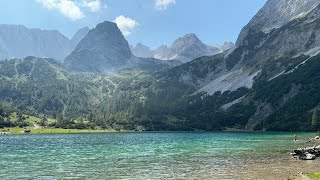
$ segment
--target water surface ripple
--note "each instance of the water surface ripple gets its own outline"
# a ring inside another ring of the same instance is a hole
[[[303,137],[311,134],[300,135],[301,142],[293,142],[293,133],[261,133],[227,132],[161,132],[157,133],[120,133],[86,134],[44,135],[0,135],[0,179],[103,179],[231,179],[282,179],[299,171],[320,171],[319,160],[311,161],[300,161],[292,159],[288,154],[292,149],[304,146]]]

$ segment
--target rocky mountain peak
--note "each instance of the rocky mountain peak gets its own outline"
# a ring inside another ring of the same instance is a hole
[[[206,45],[200,41],[198,37],[193,33],[189,33],[191,34],[186,34],[185,36],[181,37],[174,41],[172,45],[171,46],[172,49],[176,50],[176,52],[178,52],[182,50],[186,47],[194,46],[198,46],[198,48],[206,49]]]
[[[134,55],[138,57],[150,58],[153,57],[154,53],[154,50],[152,50],[148,47],[142,44],[143,43],[139,43],[135,46],[131,46],[131,50]]]
[[[67,68],[84,72],[102,72],[115,71],[128,64],[129,60],[132,56],[128,43],[125,39],[120,30],[115,23],[107,21],[97,25],[94,29],[90,30],[86,37],[82,39],[75,49],[66,59],[64,64]]]
[[[252,19],[242,30],[238,38],[236,45],[239,45],[245,38],[249,33],[250,30],[256,32],[261,32],[267,33],[271,31],[272,29],[276,29],[281,27],[289,22],[294,19],[305,15],[317,6],[320,2],[319,0],[268,0],[264,6]]]

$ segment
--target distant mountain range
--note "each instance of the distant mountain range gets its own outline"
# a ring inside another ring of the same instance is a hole
[[[216,54],[221,53],[235,46],[232,42],[227,42],[222,45],[207,45],[202,42],[195,34],[191,33],[177,39],[173,43],[170,47],[163,45],[156,49],[157,50],[152,50],[148,47],[140,43],[138,43],[135,47],[131,46],[130,47],[133,54],[138,57],[152,57],[157,59],[166,60],[178,60],[185,63],[202,56],[211,56]]]
[[[65,58],[64,64],[68,69],[80,72],[102,73],[115,72],[120,70],[125,69],[136,67],[144,68],[152,66],[165,65],[170,66],[175,64],[177,65],[181,63],[175,62],[167,62],[151,58],[142,58],[134,56],[131,51],[128,43],[115,23],[107,21],[99,24],[94,29],[90,30],[88,34],[79,42],[75,49],[70,55]]]
[[[0,60],[6,59],[17,58],[23,58],[28,56],[45,57],[53,58],[61,62],[63,61],[65,57],[71,53],[83,37],[89,32],[89,28],[84,28],[77,32],[74,37],[70,40],[58,31],[52,30],[29,29],[24,26],[20,25],[0,25]]]
[[[90,29],[87,27],[80,29],[70,40],[58,31],[52,30],[29,29],[21,25],[0,25],[0,60],[15,58],[22,58],[30,56],[49,58],[53,58],[61,62],[63,62],[67,56],[71,54],[81,40],[89,33]],[[218,54],[235,46],[232,42],[227,42],[223,45],[206,45],[200,41],[195,34],[188,34],[183,37],[178,38],[170,47],[163,45],[155,50],[152,50],[148,47],[140,43],[138,43],[135,47],[129,46],[131,51],[134,56],[144,58],[153,58],[163,60],[178,60],[183,63],[185,63],[202,56],[208,56]],[[128,53],[127,51],[122,53]]]

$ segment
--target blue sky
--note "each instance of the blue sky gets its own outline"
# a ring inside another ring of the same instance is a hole
[[[116,21],[131,45],[140,42],[154,48],[162,44],[170,45],[175,39],[188,33],[194,33],[204,42],[208,44],[221,44],[226,41],[230,41],[235,42],[240,31],[266,2],[266,0],[0,0],[0,24],[21,24],[31,28],[37,28],[54,30],[58,30],[70,38],[79,29],[85,26],[93,27],[97,24],[106,20],[111,21]]]

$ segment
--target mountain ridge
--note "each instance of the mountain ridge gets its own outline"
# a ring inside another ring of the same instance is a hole
[[[174,66],[180,63],[176,61],[174,62],[165,62],[152,58],[143,58],[135,57],[132,53],[129,45],[127,41],[121,32],[116,23],[107,21],[98,24],[94,29],[90,30],[86,36],[81,40],[75,49],[71,54],[67,56],[63,64],[68,69],[72,71],[82,72],[89,73],[114,73],[124,69],[134,68],[137,67],[142,68],[153,69],[157,67],[161,70],[165,66]]]
[[[157,49],[153,50],[143,44],[139,43],[134,47],[132,47],[133,54],[139,57],[152,57],[157,59],[166,60],[175,60],[173,59],[179,60],[185,63],[202,56],[209,56],[217,54],[232,48],[234,47],[234,44],[230,42],[226,42],[222,45],[207,45],[202,42],[194,33],[189,33],[175,40],[170,47],[163,45],[159,46]]]
[[[53,58],[61,62],[62,62],[67,55],[73,50],[78,41],[84,37],[85,33],[79,34],[80,30],[76,33],[74,37],[70,40],[65,36],[56,30],[45,30],[34,28],[28,28],[22,25],[8,25],[2,24],[0,27],[0,60],[8,59],[13,58],[24,58],[28,56],[46,57]],[[86,29],[80,29],[83,31]]]

